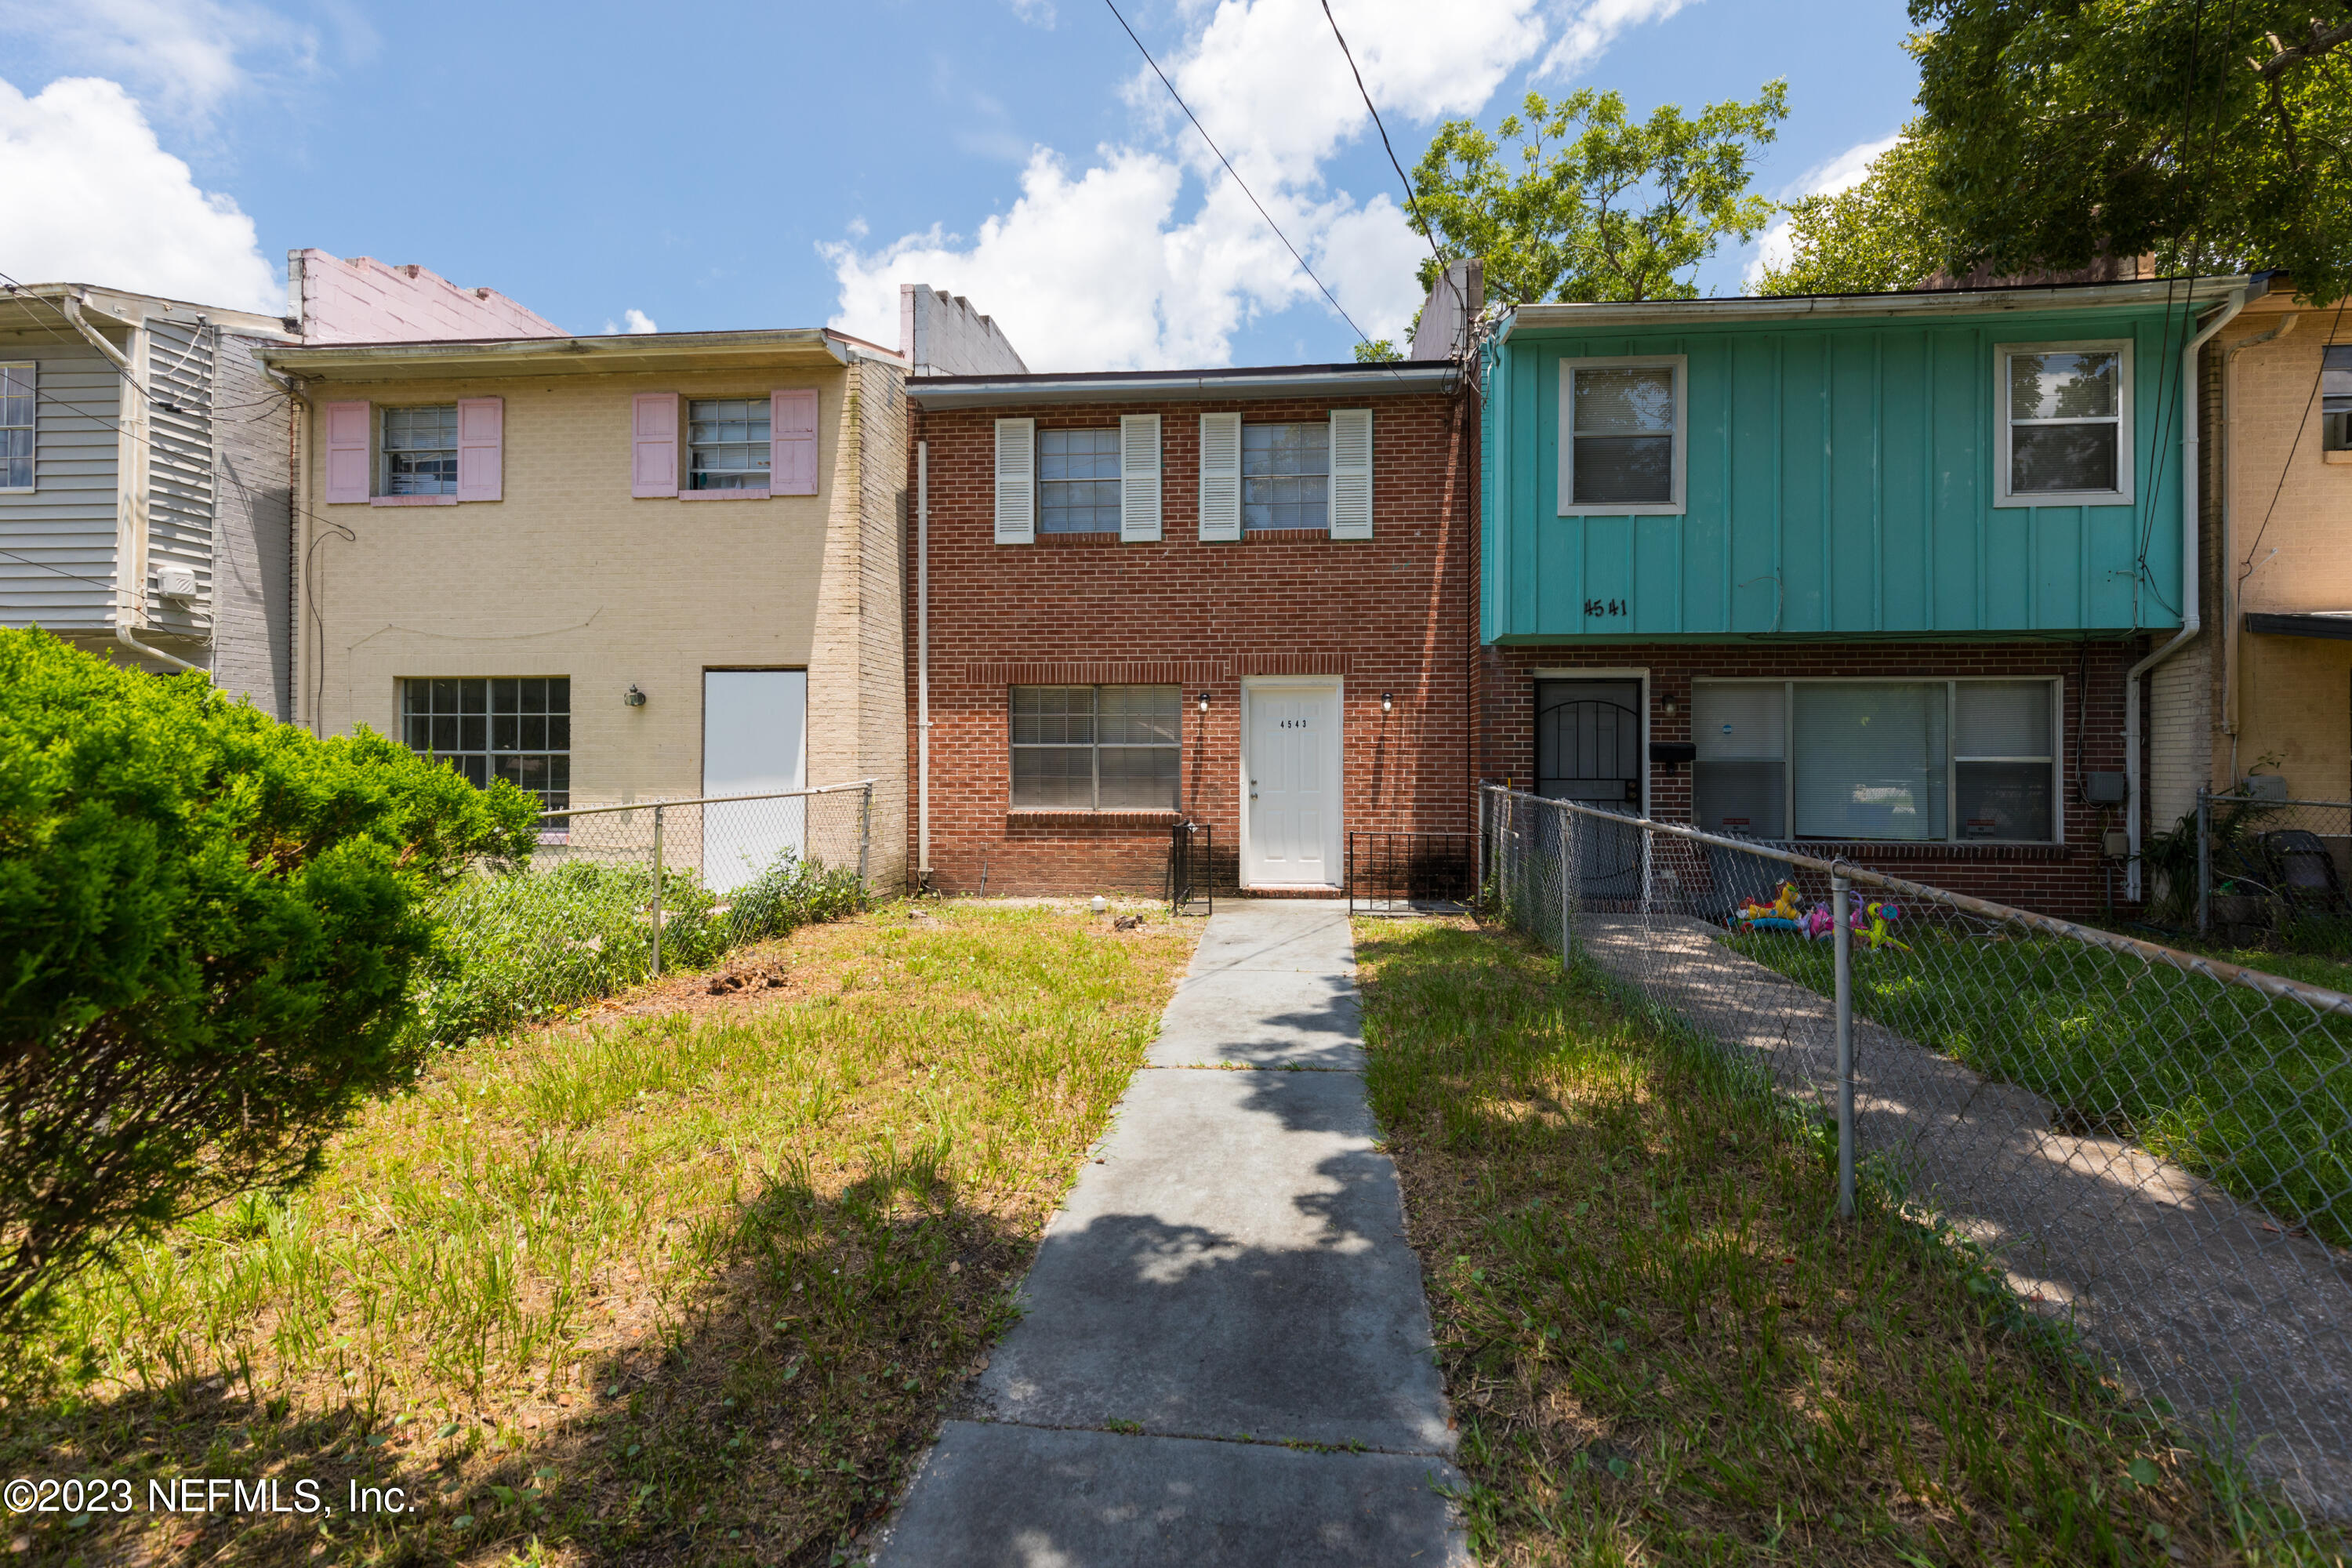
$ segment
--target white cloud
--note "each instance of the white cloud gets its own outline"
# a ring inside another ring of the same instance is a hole
[[[1145,66],[1124,87],[1139,122],[1136,144],[1105,146],[1082,174],[1050,147],[1028,151],[1018,199],[966,237],[934,229],[864,250],[862,227],[823,249],[841,290],[835,327],[879,341],[896,342],[898,283],[914,281],[963,294],[993,317],[1034,369],[1129,368],[1227,363],[1233,336],[1249,320],[1321,297]],[[1421,299],[1412,274],[1426,247],[1384,190],[1367,202],[1324,189],[1324,167],[1339,150],[1372,132],[1363,100],[1318,0],[1179,0],[1180,47],[1156,54],[1212,137],[1368,335],[1400,337]],[[1395,135],[1442,116],[1476,114],[1511,77],[1543,57],[1588,62],[1629,26],[1671,15],[1687,0],[1454,0],[1436,26],[1423,0],[1343,0],[1333,7],[1368,89]],[[1033,20],[1038,0],[1013,1]]]
[[[1018,18],[1025,23],[1049,30],[1055,26],[1056,10],[1051,0],[1010,0],[1011,7]]]
[[[635,308],[627,308],[624,313],[624,331],[628,334],[647,334],[658,332],[658,328],[654,320],[642,310]]]
[[[1666,19],[1683,8],[1689,0],[1587,0],[1570,19],[1544,58],[1540,74],[1571,79],[1593,64],[1618,37],[1630,28]]]
[[[115,81],[64,78],[31,99],[0,79],[0,166],[8,169],[8,226],[5,266],[19,280],[89,282],[274,315],[283,309],[283,282],[257,248],[256,225],[229,196],[198,190],[188,164],[163,151],[139,104]]]
[[[319,30],[263,6],[236,0],[0,0],[0,32],[22,37],[77,68],[123,81],[168,120],[202,126],[226,100],[262,78],[307,78],[317,70],[321,46]],[[373,39],[363,22],[346,16],[340,30],[344,52],[363,52]]]
[[[1832,158],[1809,168],[1780,194],[1784,202],[1809,195],[1840,194],[1862,183],[1868,175],[1870,165],[1900,140],[1900,131],[1881,139],[1858,143]],[[1790,220],[1784,216],[1770,225],[1762,236],[1743,274],[1743,287],[1752,289],[1761,282],[1766,268],[1786,267],[1793,252]]]

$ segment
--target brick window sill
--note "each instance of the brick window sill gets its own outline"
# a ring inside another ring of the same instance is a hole
[[[1307,528],[1244,531],[1244,542],[1287,543],[1334,542],[1328,529]],[[1355,542],[1349,540],[1338,542]]]
[[[1874,841],[1759,840],[1761,844],[1825,860],[1843,858],[1865,864],[1885,860],[2058,862],[2072,858],[2074,847],[2066,844],[2011,841],[1982,843]]]
[[[390,507],[455,506],[458,498],[450,494],[430,494],[428,495],[375,496],[370,498],[368,503],[372,507],[383,508]]]
[[[1121,542],[1121,535],[1114,531],[1098,531],[1059,532],[1047,532],[1040,531],[1034,534],[1034,543],[1043,546],[1064,548],[1082,548],[1091,546],[1114,545]]]
[[[681,489],[676,498],[682,501],[763,500],[770,499],[771,491],[765,489],[737,489],[696,491]]]
[[[1013,807],[1006,811],[1008,826],[1168,826],[1182,819],[1181,813],[1173,810]]]

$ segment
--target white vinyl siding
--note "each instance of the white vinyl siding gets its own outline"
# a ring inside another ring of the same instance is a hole
[[[1908,842],[2052,842],[2059,837],[2059,687],[2053,680],[1696,680],[1692,700],[1695,817],[1701,829],[1763,838]]]
[[[2131,348],[2127,342],[1999,345],[1995,363],[1998,434],[1997,507],[2128,503],[2133,500],[2133,447],[2131,426]]]
[[[150,320],[145,335],[151,395],[148,417],[149,512],[147,582],[143,585],[152,629],[199,637],[211,631],[216,496],[214,477],[213,382],[215,337],[212,330],[177,321]],[[157,590],[162,569],[172,566],[188,569],[198,586],[194,597],[185,601],[162,599]]]
[[[117,519],[116,483],[122,383],[115,367],[86,344],[28,335],[0,344],[0,359],[34,364],[29,388],[34,405],[33,466],[36,488],[0,495],[0,623],[19,627],[37,623],[54,631],[102,630],[112,625]]]
[[[1687,413],[1686,357],[1674,355],[1567,359],[1561,362],[1558,515],[1675,515],[1685,511]]]

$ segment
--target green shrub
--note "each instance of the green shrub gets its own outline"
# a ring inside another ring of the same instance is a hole
[[[432,897],[483,856],[518,861],[530,853],[537,806],[505,784],[487,793],[372,731],[324,742],[221,698],[194,675],[161,679],[114,667],[37,631],[0,631],[0,1317],[21,1310],[129,1233],[151,1230],[248,1189],[298,1182],[317,1169],[321,1145],[361,1100],[405,1080],[416,1066],[410,986],[435,943]]]

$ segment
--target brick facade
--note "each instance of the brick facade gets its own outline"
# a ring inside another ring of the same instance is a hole
[[[1332,675],[1341,683],[1345,828],[1462,831],[1470,813],[1469,688],[1475,605],[1470,593],[1475,414],[1466,398],[1427,393],[1381,395],[1367,386],[1334,397],[1077,403],[914,410],[908,445],[929,444],[932,886],[951,892],[1010,893],[1160,892],[1175,812],[1014,811],[1010,805],[1009,687],[1015,684],[1175,683],[1183,689],[1182,813],[1213,828],[1217,883],[1234,885],[1241,826],[1243,682],[1253,676]],[[1334,407],[1373,409],[1374,524],[1370,541],[1341,542],[1302,529],[1204,544],[1198,537],[1199,414],[1240,409],[1246,422],[1323,421]],[[1034,416],[1040,428],[1113,426],[1123,414],[1161,415],[1162,542],[1126,544],[1115,534],[1040,535],[1031,546],[993,543],[993,432],[997,418]],[[908,776],[915,776],[921,735],[910,729]],[[908,648],[915,648],[917,603],[909,592]],[[909,660],[908,710],[914,712],[916,671]]]
[[[1646,670],[1651,742],[1691,741],[1691,686],[1694,677],[1801,679],[1824,677],[1927,679],[1974,677],[2061,678],[2063,683],[2062,802],[2064,842],[2044,845],[1840,843],[1809,849],[1956,891],[2060,915],[2096,915],[2105,904],[2110,864],[2100,858],[2101,829],[2123,825],[2120,812],[2080,804],[2084,772],[2122,772],[2126,673],[2149,644],[2144,637],[2081,642],[1643,644],[1487,647],[1480,651],[1481,723],[1477,752],[1482,777],[1528,787],[1536,764],[1535,672]],[[1670,773],[1653,765],[1648,779],[1650,814],[1658,821],[1692,821],[1691,768],[1682,764]],[[2125,891],[2121,867],[2114,866],[2113,893],[2119,903]]]

